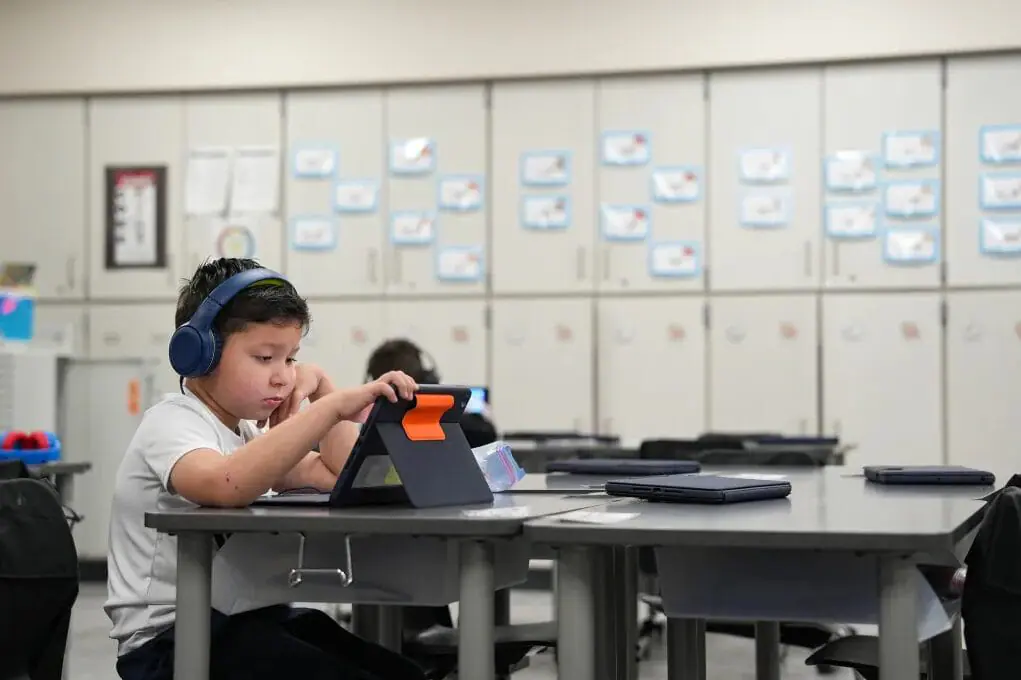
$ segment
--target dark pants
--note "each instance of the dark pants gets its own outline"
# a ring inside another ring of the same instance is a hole
[[[419,667],[404,657],[354,636],[321,611],[278,606],[265,608],[228,617],[214,611],[211,632],[210,663],[210,680],[280,680],[284,678],[300,678],[304,680],[423,680],[425,676]],[[123,680],[173,680],[174,630],[170,629],[141,647],[118,658],[117,672]]]

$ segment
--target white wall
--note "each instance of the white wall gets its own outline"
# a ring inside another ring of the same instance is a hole
[[[1016,48],[1021,5],[1003,0],[728,0],[243,0],[152,2],[130,0],[3,0],[0,4],[0,94],[304,86],[685,69],[983,51]]]

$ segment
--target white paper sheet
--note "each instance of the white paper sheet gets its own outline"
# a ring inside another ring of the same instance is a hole
[[[300,148],[294,152],[293,170],[295,175],[300,178],[319,178],[332,176],[337,167],[337,153],[335,149],[320,147]]]
[[[1021,254],[1021,220],[1015,219],[1002,219],[984,218],[982,222],[981,242],[983,251],[989,253],[1014,254]]]
[[[558,521],[567,522],[591,524],[614,524],[634,519],[640,516],[640,513],[634,512],[621,512],[599,511],[578,510],[560,514],[557,517]]]
[[[293,219],[291,227],[291,246],[297,250],[333,250],[336,246],[336,225],[333,219],[325,216],[313,216],[311,217],[300,217]]]
[[[466,281],[477,281],[482,278],[483,266],[483,256],[481,248],[475,247],[449,247],[438,251],[436,267],[437,277],[441,280]]]
[[[1012,163],[1021,161],[1021,125],[998,125],[983,127],[981,131],[981,156],[983,161],[989,163]]]
[[[185,201],[185,211],[188,216],[200,216],[223,215],[227,209],[228,196],[231,179],[231,166],[232,160],[230,148],[193,148],[189,153],[186,172]]]
[[[603,204],[601,207],[603,235],[607,240],[642,240],[648,237],[650,230],[650,223],[651,219],[649,208],[644,206]]]
[[[650,245],[649,264],[650,273],[654,276],[663,277],[685,277],[696,276],[700,270],[698,250],[693,243],[678,242],[674,243],[656,243]]]
[[[527,186],[534,185],[556,186],[569,184],[570,180],[570,160],[567,152],[555,151],[542,151],[523,154],[521,161],[521,183]]]
[[[783,149],[768,148],[747,149],[741,153],[739,167],[741,179],[746,182],[759,183],[772,183],[786,181],[789,177],[790,171],[789,154]]]
[[[570,225],[570,203],[568,198],[564,196],[527,196],[522,199],[522,224],[526,227],[536,229],[564,229]]]
[[[991,209],[1004,209],[1021,207],[1021,174],[1000,174],[983,174],[981,178],[981,207]]]
[[[928,228],[898,228],[888,230],[884,236],[884,258],[891,263],[926,263],[933,262],[938,256],[938,244],[935,232]]]
[[[877,213],[875,204],[849,203],[837,203],[826,206],[826,224],[827,234],[835,238],[864,238],[874,236],[877,231]]]
[[[426,174],[432,171],[435,165],[436,151],[434,141],[427,137],[417,137],[413,138],[391,141],[390,150],[390,167],[392,172],[398,174]]]
[[[936,215],[939,199],[937,187],[934,183],[926,181],[906,181],[887,184],[885,190],[885,210],[887,215],[907,217]]]
[[[480,209],[482,205],[483,188],[481,179],[477,177],[452,176],[443,178],[440,182],[439,195],[440,208],[445,210],[464,211],[471,211]]]
[[[877,183],[877,173],[874,159],[869,153],[862,151],[840,151],[826,159],[825,170],[825,179],[827,188],[832,191],[851,191],[858,192],[867,191],[875,188]]]
[[[602,144],[602,159],[605,164],[612,165],[642,165],[648,162],[651,156],[651,147],[649,134],[639,131],[611,131],[603,133]]]
[[[230,214],[275,214],[278,208],[279,176],[279,160],[276,149],[268,147],[237,148],[235,156],[230,198]]]
[[[790,200],[788,196],[774,193],[747,193],[742,198],[740,209],[740,223],[749,227],[781,227],[786,225],[790,218]]]
[[[884,162],[889,167],[914,167],[934,165],[938,162],[939,133],[933,131],[888,132],[884,137]]]
[[[345,180],[337,183],[334,190],[334,207],[338,212],[347,213],[370,213],[375,212],[378,202],[378,184],[371,180]]]
[[[681,168],[658,168],[652,172],[652,187],[654,200],[667,203],[674,202],[691,202],[699,199],[701,193],[699,175],[697,169],[680,167]]]
[[[393,243],[413,245],[426,244],[433,241],[435,229],[435,215],[426,212],[407,211],[393,213],[391,217],[391,238]]]

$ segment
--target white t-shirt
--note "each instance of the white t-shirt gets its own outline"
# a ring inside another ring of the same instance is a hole
[[[110,637],[118,641],[118,656],[138,648],[172,626],[175,617],[177,556],[176,538],[144,526],[144,513],[156,510],[195,507],[191,502],[168,491],[171,469],[183,455],[197,449],[212,449],[228,455],[258,434],[252,423],[241,421],[238,432],[231,431],[194,395],[186,390],[184,394],[169,394],[146,412],[128,447],[117,474],[111,512],[108,547],[108,599],[103,607],[113,624]]]

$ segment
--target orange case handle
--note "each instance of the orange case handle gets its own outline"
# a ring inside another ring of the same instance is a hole
[[[416,406],[404,414],[402,421],[402,426],[409,440],[414,441],[441,441],[445,439],[445,434],[440,423],[442,416],[454,406],[454,395],[444,394],[417,394],[416,399]]]

